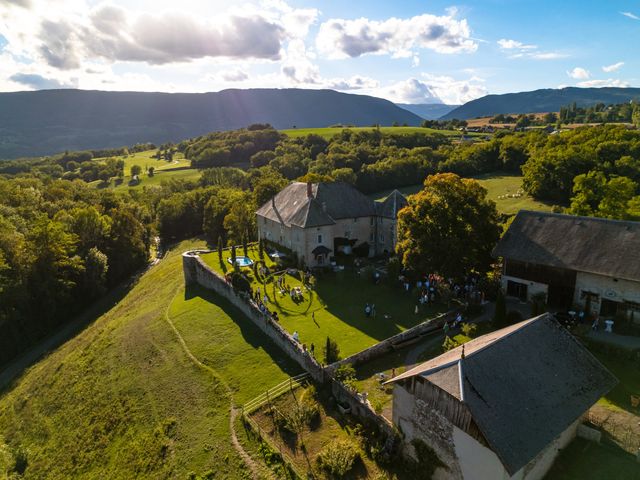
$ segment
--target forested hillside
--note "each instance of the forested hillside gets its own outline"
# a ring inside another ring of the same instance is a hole
[[[500,132],[492,137],[463,142],[431,131],[397,135],[376,130],[351,131],[347,129],[328,139],[316,134],[291,138],[266,125],[253,125],[247,129],[209,134],[176,144],[162,144],[147,159],[163,166],[179,155],[181,162],[189,162],[196,180],[180,180],[167,175],[167,181],[151,182],[151,167],[136,165],[140,184],[134,189],[108,188],[122,179],[123,163],[131,165],[136,154],[121,152],[74,152],[30,162],[12,161],[0,165],[0,362],[4,362],[63,323],[109,289],[147,263],[155,235],[165,244],[200,235],[212,245],[241,244],[256,238],[255,210],[292,181],[345,181],[368,193],[419,184],[431,173],[452,172],[467,177],[498,172],[523,176],[523,190],[535,199],[553,203],[571,213],[625,219],[640,219],[640,132],[620,126],[585,127],[552,135],[540,130],[524,132]],[[94,158],[99,153],[120,156]]]
[[[627,103],[632,100],[640,100],[640,88],[616,88],[612,87],[598,88],[586,88],[569,87],[560,89],[542,89],[529,92],[525,92],[496,95],[488,95],[469,102],[453,110],[442,117],[444,119],[467,119],[492,116],[499,114],[513,114],[547,112],[558,112],[562,106],[575,103],[579,106],[591,106],[599,103],[610,104]]]
[[[201,135],[207,132],[237,129],[253,123],[270,123],[277,128],[318,127],[340,124],[360,126],[400,124],[419,125],[422,119],[386,100],[370,96],[346,94],[330,90],[281,89],[259,89],[243,90],[233,89],[219,92],[198,94],[88,91],[76,90],[51,90],[28,92],[0,93],[0,159],[56,154],[64,151],[103,148],[115,148],[142,142],[163,143]]]

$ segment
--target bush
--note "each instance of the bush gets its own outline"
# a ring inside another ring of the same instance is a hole
[[[447,466],[440,460],[435,451],[422,440],[415,438],[411,442],[418,460],[415,464],[413,470],[415,480],[430,480],[438,468],[443,468],[447,469]]]
[[[360,454],[355,444],[348,440],[339,440],[327,444],[319,453],[316,458],[319,468],[328,474],[332,478],[340,479],[345,477],[353,468],[358,460],[360,460]]]
[[[477,324],[473,323],[467,323],[469,322],[462,324],[461,330],[464,335],[468,337],[473,338],[477,332],[478,327]]]
[[[337,368],[335,372],[335,379],[350,388],[352,388],[356,379],[356,372],[353,366],[349,363],[345,363]]]
[[[454,338],[447,336],[446,336],[443,344],[442,347],[445,352],[453,349],[459,346],[460,345]]]
[[[236,271],[231,274],[231,283],[235,291],[240,292],[250,293],[251,289],[250,283],[248,279],[241,273]]]

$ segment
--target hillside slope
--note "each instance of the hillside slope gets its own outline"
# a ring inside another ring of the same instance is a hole
[[[457,108],[461,105],[432,104],[395,104],[400,107],[419,116],[424,119],[431,120],[435,120],[445,115],[456,108]]]
[[[246,465],[232,445],[229,417],[231,403],[240,404],[299,371],[253,324],[221,298],[199,290],[184,289],[180,253],[195,244],[186,242],[177,246],[164,260],[144,274],[125,298],[80,334],[31,368],[6,391],[0,393],[0,453],[25,454],[26,466],[21,479],[107,478],[112,479],[150,478],[187,478],[189,473],[215,472],[215,478],[240,479],[249,477]],[[191,353],[207,367],[199,368],[186,354],[169,322],[174,324]]]
[[[469,102],[444,115],[441,119],[467,119],[479,117],[491,116],[501,113],[508,114],[531,113],[559,111],[560,107],[565,106],[574,102],[580,106],[589,106],[597,103],[616,104],[627,102],[633,100],[640,100],[640,88],[615,88],[611,87],[599,88],[584,88],[568,87],[561,89],[543,89],[527,92],[513,93],[498,95],[489,95]]]
[[[370,96],[346,94],[330,90],[280,89],[255,89],[245,90],[231,89],[219,92],[199,94],[85,91],[79,90],[48,90],[29,92],[0,93],[0,158],[47,155],[67,150],[118,147],[144,142],[160,143],[180,140],[213,131],[237,129],[253,123],[269,123],[278,129],[297,127],[322,127],[340,123],[366,127],[373,124],[390,125],[395,122],[419,125],[422,119],[386,100]]]

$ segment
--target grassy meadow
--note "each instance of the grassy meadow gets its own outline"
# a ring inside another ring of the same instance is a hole
[[[538,211],[551,211],[552,205],[536,200],[522,191],[522,176],[506,173],[497,172],[474,177],[481,185],[487,189],[488,193],[487,197],[495,202],[499,213],[513,215],[522,209]],[[422,184],[398,188],[399,191],[406,195],[414,194],[422,189]],[[383,201],[392,192],[389,190],[371,194],[370,197],[378,201]]]
[[[316,134],[328,139],[340,133],[344,130],[350,130],[355,132],[366,131],[371,131],[378,127],[327,127],[323,128],[304,128],[279,130],[283,133],[292,138],[302,137],[311,134]],[[461,133],[454,130],[441,130],[419,127],[379,127],[380,131],[387,134],[410,134],[419,133],[427,135],[438,134],[454,137],[460,137]],[[465,136],[471,137],[486,136],[486,134],[469,133]]]
[[[107,478],[112,479],[148,478],[186,478],[191,471],[199,475],[212,471],[217,478],[235,479],[250,478],[249,472],[231,444],[229,421],[230,404],[243,402],[297,371],[278,350],[227,303],[204,292],[184,290],[180,253],[189,248],[204,246],[199,242],[183,242],[175,247],[162,261],[144,274],[123,299],[74,338],[29,369],[0,395],[0,463],[13,456],[26,458],[25,479]],[[195,357],[212,370],[199,368],[189,359],[166,318],[172,321]]]
[[[309,346],[314,343],[316,356],[321,356],[322,349],[328,335],[338,343],[341,356],[345,357],[358,352],[380,341],[414,326],[444,310],[445,306],[422,307],[419,313],[415,314],[414,310],[417,303],[411,293],[405,293],[399,288],[392,287],[384,283],[378,285],[352,271],[345,271],[336,273],[325,273],[317,279],[313,290],[307,291],[301,284],[299,279],[287,274],[285,279],[290,288],[301,287],[303,292],[303,300],[295,303],[287,293],[283,294],[275,288],[273,282],[267,283],[268,309],[278,311],[280,324],[291,334],[297,331],[301,342]],[[219,273],[223,273],[218,256],[218,252],[202,255],[203,260]],[[377,313],[376,318],[364,316],[365,303],[375,304]],[[248,251],[249,257],[255,261],[259,259],[257,248],[253,246]],[[253,278],[252,289],[261,288],[261,297],[265,292],[265,286]],[[232,269],[227,260],[230,256],[230,250],[224,250],[223,255],[227,270]],[[267,258],[266,263],[273,270],[275,269],[272,261]],[[238,257],[243,254],[240,247],[237,252]]]

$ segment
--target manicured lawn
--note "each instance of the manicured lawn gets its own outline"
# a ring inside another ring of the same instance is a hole
[[[549,480],[640,480],[640,464],[634,461],[632,456],[614,447],[604,446],[578,438],[576,438],[567,448],[562,451],[551,469],[544,479]]]
[[[349,128],[337,127],[327,127],[325,128],[312,128],[290,129],[281,130],[281,132],[292,138],[302,137],[311,134],[316,134],[328,139],[341,132],[346,129],[356,132],[361,131],[372,131],[375,127],[353,127]],[[454,137],[460,137],[462,133],[452,130],[438,130],[429,128],[415,127],[380,127],[381,132],[389,134],[408,134],[421,133],[426,135],[437,134]],[[470,133],[466,137],[472,136],[475,137],[486,136],[486,134]]]
[[[605,367],[618,378],[619,382],[617,386],[602,399],[600,403],[604,405],[611,405],[631,412],[638,416],[639,411],[631,406],[630,399],[631,395],[640,396],[640,369],[630,361],[625,361],[597,351],[592,352]]]
[[[337,273],[325,273],[317,279],[314,290],[308,291],[303,288],[304,299],[296,304],[287,294],[283,295],[276,290],[272,282],[267,284],[268,308],[279,312],[281,325],[290,333],[298,332],[300,341],[309,347],[314,343],[316,356],[321,356],[322,348],[328,336],[337,341],[342,358],[356,353],[382,340],[416,325],[440,312],[445,310],[444,306],[424,308],[417,314],[414,313],[416,302],[411,294],[383,283],[376,285],[351,270],[347,270]],[[217,252],[203,255],[203,260],[215,270],[222,274]],[[364,316],[365,303],[375,304],[377,313],[376,318]],[[291,287],[301,286],[300,281],[292,276],[286,275],[286,283]],[[264,286],[254,279],[252,286],[254,290],[259,287],[263,296],[265,292]],[[249,255],[254,261],[258,259],[257,247],[251,247]],[[226,260],[230,255],[230,250],[224,250],[224,263],[230,270],[230,265]],[[237,256],[242,255],[242,248],[237,248]],[[272,268],[274,262],[268,261],[268,265]],[[385,313],[391,317],[385,319]]]
[[[487,197],[495,202],[499,213],[510,215],[517,213],[521,209],[540,211],[551,211],[552,205],[536,200],[522,191],[522,176],[506,173],[498,172],[475,177],[481,185],[487,189],[488,193]],[[411,195],[416,193],[422,189],[423,185],[419,184],[397,189],[405,195]],[[378,201],[383,201],[390,194],[392,190],[387,190],[370,195],[370,197]]]

